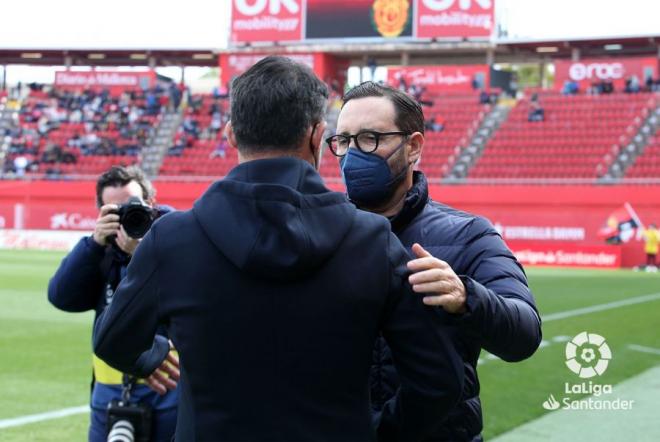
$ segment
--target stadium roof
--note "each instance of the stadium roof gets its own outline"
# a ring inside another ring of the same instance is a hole
[[[70,50],[0,49],[0,65],[19,64],[50,66],[150,66],[154,67],[173,66],[218,66],[218,55],[232,53],[278,53],[325,52],[353,60],[358,64],[365,62],[368,57],[380,65],[400,64],[405,57],[407,64],[484,64],[490,55],[493,62],[536,62],[553,58],[571,58],[574,50],[578,50],[581,58],[645,55],[660,55],[660,35],[605,38],[593,38],[562,40],[525,40],[503,39],[496,42],[480,41],[442,40],[385,43],[336,41],[319,44],[275,44],[246,46],[216,50],[203,49],[173,50],[104,49]]]
[[[545,55],[554,58],[566,58],[571,57],[574,49],[579,49],[581,58],[645,55],[660,55],[660,35],[654,36],[639,36],[604,38],[589,38],[558,40],[530,40],[502,39],[497,42],[498,46],[506,48],[511,55]]]
[[[151,66],[155,67],[170,66],[203,66],[216,67],[218,63],[217,53],[208,49],[190,50],[144,50],[134,49],[126,50],[116,49],[106,50],[100,49],[78,50],[56,50],[50,49],[46,50],[24,49],[0,49],[0,65],[17,64],[23,64],[49,66],[109,66]]]

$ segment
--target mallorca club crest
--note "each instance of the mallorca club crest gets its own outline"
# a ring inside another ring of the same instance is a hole
[[[398,37],[404,31],[411,19],[410,4],[409,0],[375,0],[372,7],[372,18],[374,26],[381,35],[385,37]]]

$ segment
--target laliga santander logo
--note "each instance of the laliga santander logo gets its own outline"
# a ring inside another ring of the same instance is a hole
[[[566,345],[565,351],[567,367],[581,378],[590,378],[601,375],[605,372],[612,357],[611,351],[605,340],[605,338],[597,334],[589,333],[585,331],[577,335],[570,341]]]
[[[268,10],[271,15],[275,15],[279,14],[283,5],[291,14],[297,14],[300,10],[300,4],[295,0],[257,0],[253,2],[246,0],[235,0],[234,4],[240,13],[247,16],[255,16],[261,14],[266,8],[268,5]]]
[[[589,80],[596,78],[602,80],[620,79],[624,77],[625,71],[624,66],[620,63],[591,63],[587,64],[581,63],[575,63],[569,67],[569,76],[571,79],[576,81]]]
[[[428,8],[434,11],[443,11],[448,9],[452,7],[456,0],[423,0],[424,5]],[[481,8],[486,9],[492,9],[492,0],[474,0]],[[460,9],[465,10],[469,10],[471,7],[471,0],[458,0],[459,5]]]

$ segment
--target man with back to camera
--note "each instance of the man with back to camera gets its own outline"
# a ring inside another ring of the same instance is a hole
[[[96,186],[96,198],[99,214],[93,235],[82,238],[74,248],[63,260],[48,286],[48,299],[56,307],[67,312],[80,312],[94,310],[97,317],[112,302],[114,291],[125,274],[128,264],[140,241],[129,236],[120,221],[120,216],[116,213],[120,206],[130,201],[156,208],[158,216],[171,211],[167,206],[155,206],[155,195],[152,185],[139,168],[114,166],[99,177]],[[140,380],[125,379],[122,373],[112,368],[93,354],[94,379],[91,396],[91,416],[88,438],[90,442],[106,441],[108,432],[108,405],[114,400],[120,400],[125,386],[129,391],[132,403],[139,402],[148,406],[151,410],[150,441],[171,441],[176,422],[177,391],[175,382],[178,377],[178,364],[175,353],[168,353],[165,364],[158,364]],[[166,342],[167,338],[160,336]]]
[[[420,105],[404,92],[367,81],[346,93],[337,124],[337,134],[326,140],[331,151],[339,158],[348,196],[358,207],[389,218],[392,230],[406,247],[411,247],[417,258],[407,264],[413,274],[408,278],[416,293],[435,292],[439,294],[423,298],[426,305],[435,306],[446,322],[453,324],[450,330],[451,338],[463,360],[465,379],[462,399],[426,441],[480,441],[483,427],[476,366],[482,348],[508,362],[519,361],[531,356],[539,346],[541,339],[540,319],[522,267],[486,218],[462,212],[429,199],[427,182],[423,173],[412,169],[421,156],[424,143],[424,117]],[[387,401],[395,395],[400,382],[387,344],[382,339],[377,342],[371,376],[371,397],[375,416],[382,412]]]
[[[438,318],[406,282],[407,253],[392,233],[385,218],[357,210],[343,194],[327,190],[318,173],[328,89],[310,69],[287,58],[271,56],[260,61],[233,81],[231,91],[231,120],[226,129],[229,144],[238,149],[239,165],[209,188],[190,211],[171,214],[156,223],[141,244],[111,305],[95,325],[94,350],[114,367],[137,374],[136,359],[148,348],[164,357],[167,351],[152,340],[157,326],[164,323],[181,358],[180,401],[176,440],[279,441],[419,441],[435,426],[437,418],[454,406],[462,390],[463,367]],[[370,410],[368,379],[373,346],[380,331],[391,346],[402,385],[374,429]]]

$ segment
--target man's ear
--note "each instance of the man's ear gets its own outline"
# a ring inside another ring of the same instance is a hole
[[[327,121],[322,121],[317,124],[313,132],[311,142],[314,147],[315,151],[320,151],[322,146],[323,140],[323,136],[327,127]]]
[[[408,150],[408,164],[412,164],[416,163],[421,156],[425,140],[424,135],[420,132],[415,132],[410,136],[410,140]]]
[[[235,135],[233,131],[233,128],[230,120],[226,125],[224,131],[224,135],[226,136],[228,144],[233,148],[237,148],[237,143]]]

